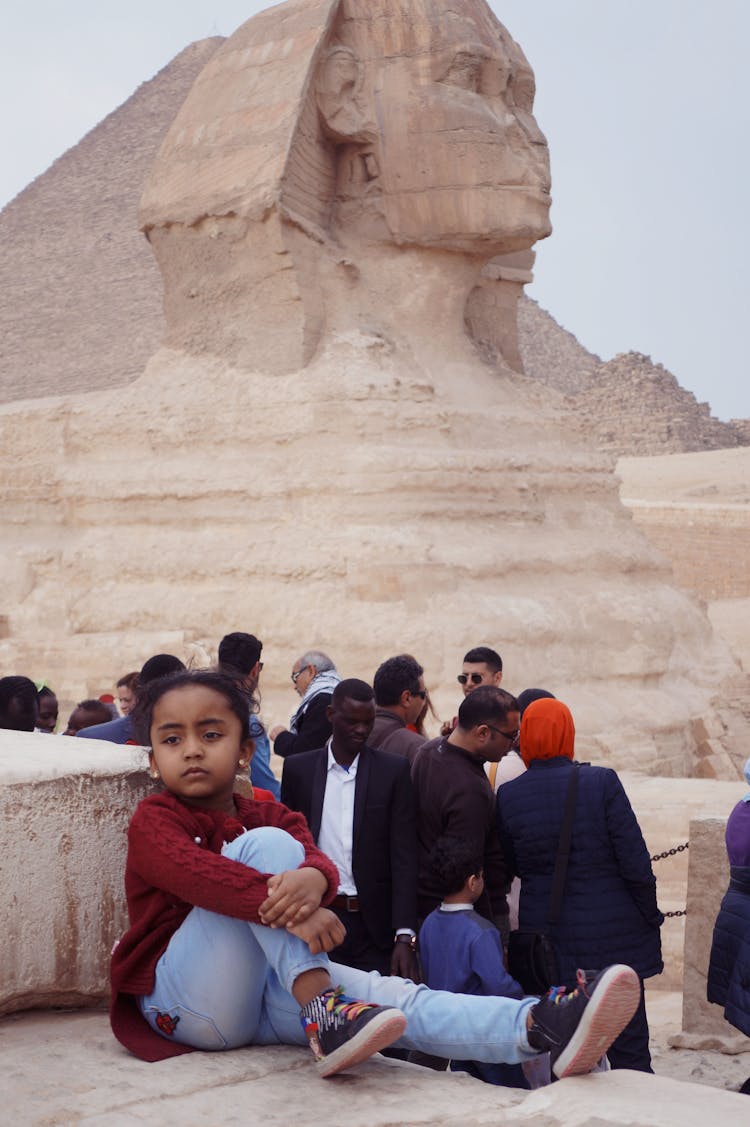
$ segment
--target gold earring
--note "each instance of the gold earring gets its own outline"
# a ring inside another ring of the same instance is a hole
[[[149,773],[151,774],[150,775],[153,780],[157,780],[159,779],[159,775],[158,771],[153,771]]]
[[[246,765],[246,761],[244,759],[240,759],[238,762],[239,766],[243,767]]]

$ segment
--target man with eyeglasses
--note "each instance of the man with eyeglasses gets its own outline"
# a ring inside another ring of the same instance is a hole
[[[495,812],[495,796],[484,769],[484,763],[500,761],[512,747],[518,734],[520,720],[518,703],[510,693],[491,685],[481,685],[464,699],[459,709],[456,727],[450,734],[425,743],[412,765],[412,779],[415,789],[419,859],[418,882],[418,909],[421,922],[441,901],[440,889],[436,883],[429,860],[434,843],[442,836],[457,838],[471,844],[483,859],[485,892],[475,906],[476,910],[493,922],[506,942],[509,929],[507,895],[510,885],[510,877],[497,835]]]
[[[402,654],[385,660],[376,671],[373,682],[376,705],[375,723],[369,740],[371,746],[406,757],[411,763],[427,739],[409,725],[415,725],[424,708],[427,694],[424,681],[424,669],[411,655]]]
[[[281,725],[275,726],[269,733],[274,745],[274,753],[284,758],[323,746],[331,735],[331,725],[328,713],[333,691],[341,679],[331,658],[320,650],[308,650],[295,662],[291,672],[291,680],[295,690],[301,698],[300,704],[290,721],[288,730]]]

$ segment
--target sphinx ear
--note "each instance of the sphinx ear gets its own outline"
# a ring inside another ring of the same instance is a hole
[[[316,78],[315,87],[316,104],[326,136],[336,143],[371,143],[376,137],[376,127],[364,108],[361,85],[361,67],[358,59],[352,50],[343,46],[335,46],[326,50],[322,57]]]

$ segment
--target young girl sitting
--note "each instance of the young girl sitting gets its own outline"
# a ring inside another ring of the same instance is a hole
[[[151,774],[164,788],[139,804],[130,823],[125,881],[131,926],[113,951],[111,1022],[118,1040],[141,1058],[152,1062],[195,1049],[224,1050],[251,1044],[310,1045],[322,1077],[340,1072],[392,1043],[445,1057],[515,1063],[550,1050],[557,1077],[589,1071],[631,1016],[639,1000],[639,979],[629,967],[611,966],[582,991],[521,1000],[444,993],[395,977],[386,978],[329,962],[326,953],[343,940],[343,925],[325,906],[336,895],[339,874],[331,861],[315,847],[304,819],[276,802],[247,799],[234,793],[235,773],[246,770],[253,748],[249,734],[250,700],[234,681],[220,673],[194,670],[159,679],[145,688],[134,715],[139,738],[150,743]]]

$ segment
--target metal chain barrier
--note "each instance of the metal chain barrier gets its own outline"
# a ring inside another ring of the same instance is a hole
[[[653,863],[671,856],[677,855],[689,848],[689,841],[681,845],[674,847],[659,854],[653,855],[650,859]],[[681,917],[687,915],[687,909],[670,911],[662,913],[667,918]]]
[[[660,854],[654,855],[649,859],[653,862],[656,862],[684,851],[689,848],[689,841],[683,844],[665,851]]]

